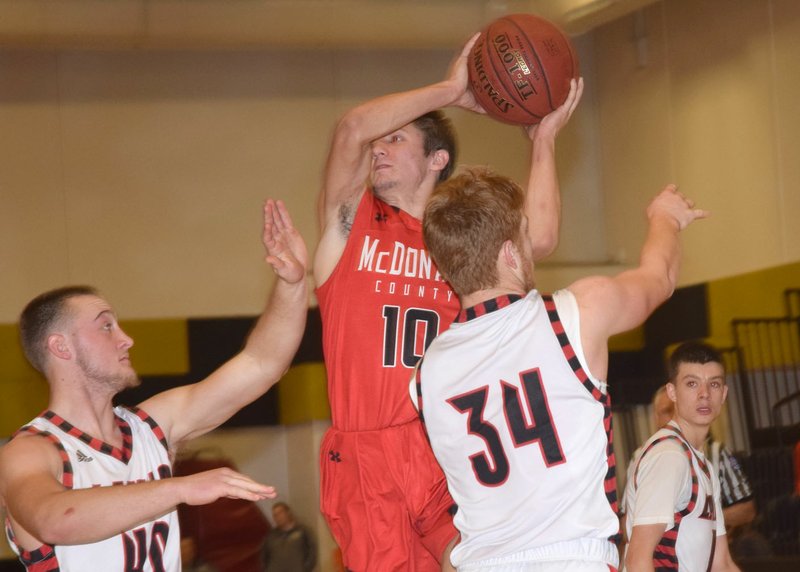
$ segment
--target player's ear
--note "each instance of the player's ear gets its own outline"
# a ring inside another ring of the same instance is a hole
[[[437,171],[441,171],[445,169],[449,162],[450,157],[449,152],[443,149],[438,149],[432,153],[431,166],[432,170]]]
[[[72,354],[64,334],[52,334],[48,336],[46,345],[50,354],[60,359],[70,359]]]
[[[672,381],[668,381],[665,386],[667,395],[672,402],[675,403],[677,399],[675,389],[675,385]]]
[[[511,240],[507,240],[502,244],[499,256],[502,262],[507,266],[513,269],[517,269],[520,265],[519,258],[516,246]]]

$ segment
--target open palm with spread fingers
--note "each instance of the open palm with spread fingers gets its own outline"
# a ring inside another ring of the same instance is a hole
[[[291,217],[282,201],[269,199],[264,206],[264,219],[263,242],[267,252],[266,261],[272,266],[278,277],[289,283],[295,283],[304,279],[308,261],[307,249],[303,238],[293,225]]]

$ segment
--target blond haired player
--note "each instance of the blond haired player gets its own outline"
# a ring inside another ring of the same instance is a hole
[[[674,291],[680,258],[679,232],[696,219],[707,215],[669,185],[647,207],[649,227],[638,267],[614,277],[595,276],[579,280],[548,297],[535,290],[530,227],[537,222],[526,217],[523,192],[509,178],[475,169],[438,186],[426,209],[423,222],[425,241],[440,270],[459,295],[462,308],[454,324],[433,342],[421,361],[411,390],[458,510],[453,520],[461,535],[451,552],[451,562],[460,570],[502,571],[535,570],[606,571],[618,565],[616,499],[609,396],[605,381],[608,358],[608,336],[636,327]]]

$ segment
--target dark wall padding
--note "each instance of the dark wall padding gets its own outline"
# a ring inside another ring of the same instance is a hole
[[[671,344],[687,340],[702,339],[710,335],[708,315],[707,288],[706,283],[677,289],[669,300],[657,309],[644,324],[646,345],[655,348],[665,348]]]
[[[706,338],[710,335],[708,313],[707,284],[678,288],[671,298],[656,310],[644,324],[644,347],[638,351],[610,352],[609,359],[608,379],[614,407],[649,403],[656,389],[666,381],[666,369],[664,363],[665,349],[672,344],[686,340]]]

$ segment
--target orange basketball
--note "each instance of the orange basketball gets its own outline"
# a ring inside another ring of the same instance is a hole
[[[570,80],[579,76],[577,55],[568,37],[554,24],[542,18],[529,14],[513,14],[499,18],[488,25],[481,33],[470,54],[468,64],[470,86],[477,100],[490,116],[507,123],[522,125],[534,125],[564,102],[569,92]]]

